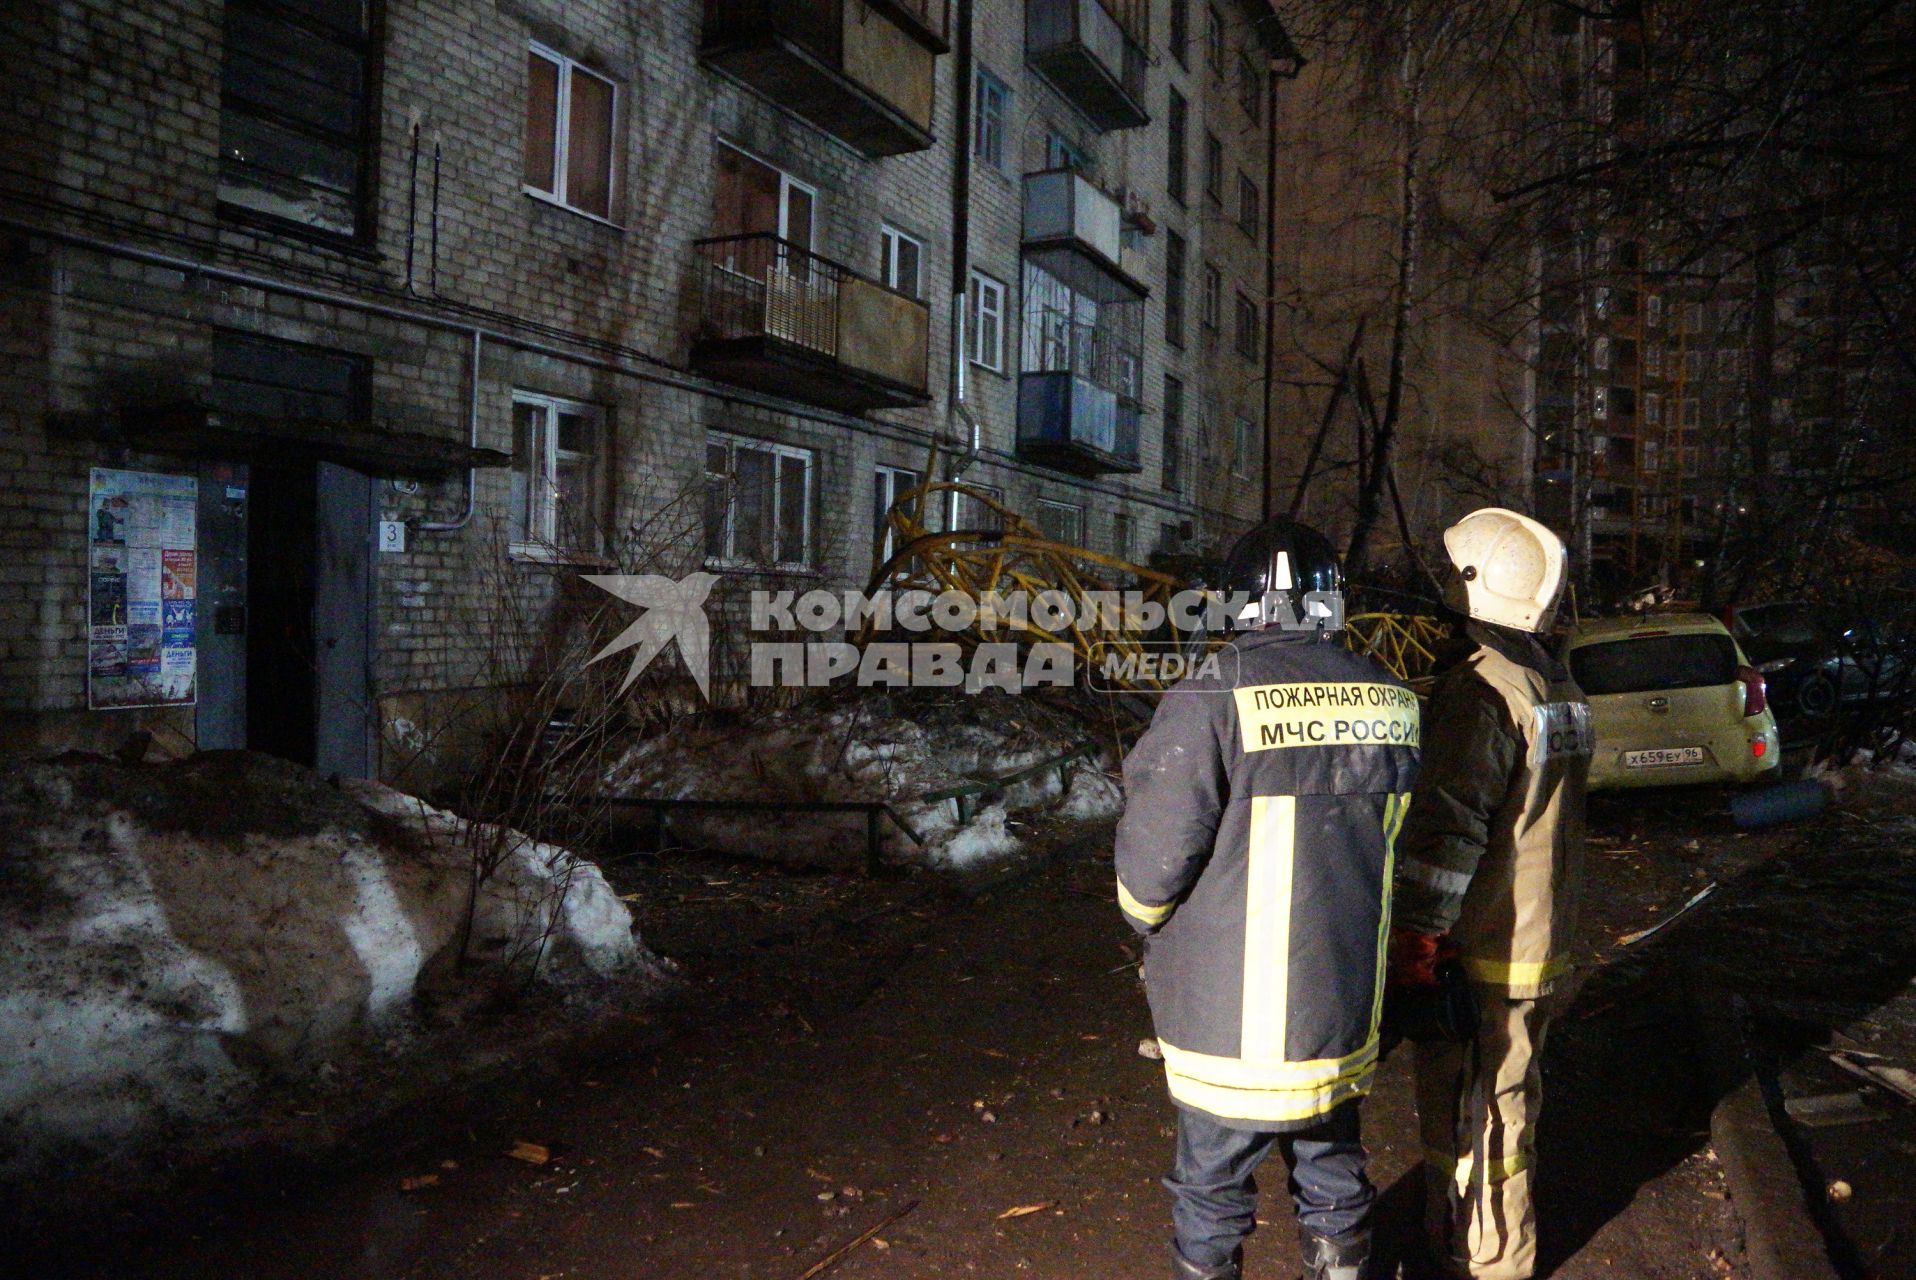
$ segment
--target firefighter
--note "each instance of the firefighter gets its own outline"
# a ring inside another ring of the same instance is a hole
[[[1427,751],[1401,836],[1391,946],[1391,982],[1406,989],[1432,986],[1439,964],[1459,960],[1479,1007],[1474,1032],[1463,1043],[1428,1040],[1415,1046],[1416,1097],[1426,1165],[1427,1225],[1439,1262],[1450,1274],[1488,1280],[1524,1280],[1536,1267],[1533,1151],[1540,1096],[1539,1059],[1551,1010],[1548,996],[1568,964],[1581,880],[1585,786],[1593,741],[1588,705],[1569,675],[1537,639],[1553,623],[1567,568],[1563,544],[1546,526],[1515,512],[1491,507],[1468,515],[1443,535],[1467,615],[1468,656],[1443,674],[1427,708]]]
[[[1217,673],[1191,678],[1168,692],[1124,765],[1127,804],[1115,838],[1118,897],[1126,921],[1146,939],[1145,985],[1179,1123],[1175,1164],[1165,1183],[1173,1196],[1173,1271],[1182,1280],[1237,1280],[1258,1204],[1254,1170],[1275,1147],[1287,1165],[1307,1274],[1312,1280],[1359,1280],[1368,1258],[1373,1189],[1367,1178],[1357,1110],[1375,1071],[1387,939],[1392,838],[1407,805],[1418,761],[1419,707],[1406,685],[1334,642],[1343,613],[1341,566],[1325,537],[1306,526],[1279,519],[1246,534],[1226,560],[1226,581],[1240,630]]]

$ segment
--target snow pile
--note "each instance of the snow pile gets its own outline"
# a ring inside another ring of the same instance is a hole
[[[930,794],[1011,775],[1090,744],[1092,732],[1082,721],[1038,702],[993,690],[967,695],[921,690],[884,693],[867,690],[828,695],[769,714],[717,710],[634,745],[606,774],[612,795],[696,799],[882,801],[890,804],[925,842],[921,848],[883,819],[884,856],[955,870],[1009,857],[1023,844],[1011,827],[1045,818],[1091,821],[1113,818],[1122,807],[1122,793],[1091,748],[1061,768],[1049,768],[967,798],[967,820],[961,823],[953,799],[927,800]],[[851,869],[864,858],[864,815],[672,812],[671,828],[680,841],[796,865]]]
[[[8,1049],[0,1058],[0,1164],[15,1165],[55,1147],[98,1150],[152,1134],[165,1122],[233,1114],[266,1079],[310,1072],[331,1055],[402,1035],[419,996],[455,997],[454,964],[466,923],[472,843],[500,835],[501,865],[479,892],[470,947],[483,972],[534,964],[548,978],[613,973],[645,959],[627,911],[593,865],[522,836],[471,824],[371,782],[330,785],[311,771],[266,757],[228,751],[157,767],[127,768],[92,756],[28,764],[0,781],[0,1019]]]

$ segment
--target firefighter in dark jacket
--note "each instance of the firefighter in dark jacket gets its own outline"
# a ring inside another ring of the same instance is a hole
[[[1537,1264],[1533,1174],[1534,1128],[1541,1101],[1538,1069],[1554,982],[1568,967],[1582,874],[1585,785],[1593,743],[1588,705],[1567,672],[1537,641],[1554,619],[1566,569],[1563,544],[1548,528],[1518,513],[1495,508],[1476,511],[1445,532],[1445,543],[1467,603],[1469,655],[1442,676],[1427,710],[1427,752],[1402,835],[1391,951],[1391,982],[1400,988],[1431,987],[1439,964],[1459,960],[1481,1011],[1468,1042],[1425,1041],[1416,1046],[1417,1104],[1426,1165],[1427,1224],[1441,1263],[1451,1274],[1483,1280],[1527,1280]]]
[[[1166,693],[1124,766],[1127,803],[1115,840],[1119,901],[1127,922],[1147,938],[1145,973],[1152,1016],[1180,1126],[1173,1172],[1174,1274],[1184,1280],[1238,1280],[1243,1243],[1255,1226],[1257,1192],[1253,1171],[1275,1146],[1287,1164],[1307,1275],[1312,1280],[1358,1280],[1367,1262],[1373,1189],[1367,1178],[1357,1110],[1375,1072],[1390,910],[1392,843],[1418,769],[1419,706],[1406,685],[1331,640],[1342,624],[1342,573],[1328,541],[1306,526],[1275,520],[1244,537],[1226,560],[1226,589],[1249,600],[1222,675],[1194,677]]]

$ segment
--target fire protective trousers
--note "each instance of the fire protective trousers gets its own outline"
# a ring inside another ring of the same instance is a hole
[[[1453,1268],[1478,1280],[1529,1280],[1536,1266],[1536,1220],[1533,1176],[1535,1128],[1541,1104],[1539,1064],[1549,1017],[1548,1001],[1508,999],[1498,988],[1478,986],[1482,1014],[1477,1036],[1468,1044],[1420,1043],[1415,1052],[1417,1106],[1426,1163],[1427,1225]]]

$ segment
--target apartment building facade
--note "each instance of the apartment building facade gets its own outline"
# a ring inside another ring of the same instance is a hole
[[[864,585],[882,555],[884,509],[928,472],[979,486],[1056,538],[1140,562],[1157,552],[1213,556],[1260,513],[1270,99],[1290,48],[1264,0],[681,0],[652,4],[542,0],[34,0],[6,34],[17,72],[0,186],[6,293],[0,424],[0,721],[14,750],[111,745],[144,728],[170,748],[261,748],[340,773],[392,775],[458,728],[463,707],[509,676],[486,622],[492,596],[549,600],[586,572],[709,570],[736,596],[749,586]],[[974,528],[987,514],[954,508],[930,523]]]

